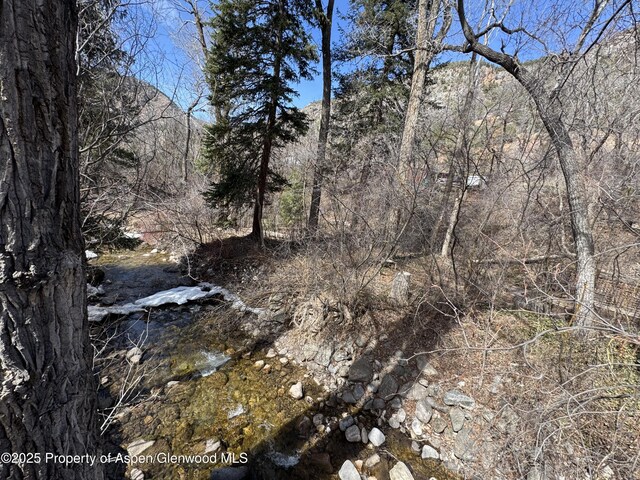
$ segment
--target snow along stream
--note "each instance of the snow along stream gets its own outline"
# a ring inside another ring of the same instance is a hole
[[[232,303],[231,308],[244,312],[247,311],[255,314],[259,314],[263,312],[264,308],[253,308],[246,305],[238,296],[224,288],[209,283],[203,282],[196,286],[182,286],[158,292],[152,295],[137,300],[131,303],[111,306],[88,306],[88,319],[92,322],[98,322],[103,320],[106,316],[111,314],[118,315],[128,315],[135,312],[141,312],[150,307],[157,307],[172,304],[182,305],[191,301],[203,299],[217,295],[222,295],[224,300]]]

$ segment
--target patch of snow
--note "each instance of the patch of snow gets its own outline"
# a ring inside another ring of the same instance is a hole
[[[238,296],[221,287],[208,283],[202,283],[197,286],[182,286],[159,292],[131,303],[109,307],[93,306],[88,306],[88,315],[89,321],[96,322],[100,321],[109,314],[122,315],[127,315],[131,313],[143,311],[148,307],[157,307],[169,304],[183,305],[190,301],[207,298],[219,294],[223,296],[224,300],[232,303],[231,308],[236,309],[242,312],[250,312],[256,314],[262,314],[266,309],[248,307]]]
[[[220,352],[208,352],[204,351],[200,353],[204,356],[204,360],[202,363],[198,363],[197,366],[203,377],[208,376],[215,372],[222,366],[228,362],[232,358]]]
[[[90,250],[85,250],[85,256],[87,260],[98,258],[98,255],[94,252]]]
[[[159,292],[147,297],[135,301],[134,304],[145,307],[156,307],[168,304],[173,304],[182,305],[190,301],[206,298],[221,293],[223,289],[220,287],[215,287],[203,284],[191,287],[187,286],[183,286]]]

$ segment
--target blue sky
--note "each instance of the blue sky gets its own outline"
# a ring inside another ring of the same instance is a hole
[[[152,67],[140,71],[139,76],[156,85],[184,109],[189,104],[193,94],[190,90],[192,83],[190,75],[192,69],[196,68],[180,46],[175,34],[179,32],[186,18],[181,16],[170,0],[154,0],[153,7],[155,16],[158,20],[147,48],[146,62],[140,62]],[[310,103],[321,99],[322,93],[321,64],[316,67],[318,73],[313,80],[306,80],[300,83],[298,87],[299,96],[295,101],[296,106],[303,107]],[[332,36],[333,43],[339,42],[341,34],[341,28],[346,28],[346,23],[341,17],[348,12],[349,0],[335,0],[335,6]],[[319,47],[321,35],[318,29],[314,29],[312,37]],[[149,7],[145,6],[137,14],[149,17]],[[206,112],[201,112],[196,115],[206,120]]]

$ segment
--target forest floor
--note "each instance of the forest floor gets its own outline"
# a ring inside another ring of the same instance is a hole
[[[220,441],[221,452],[248,453],[252,460],[246,478],[349,478],[353,471],[375,480],[399,479],[398,462],[407,466],[414,479],[479,478],[640,478],[620,475],[621,466],[638,453],[638,400],[630,399],[628,385],[638,384],[638,371],[616,365],[628,363],[637,352],[628,346],[594,338],[580,348],[561,330],[568,318],[542,315],[514,308],[486,306],[464,307],[453,286],[443,287],[430,284],[423,258],[409,257],[363,271],[342,269],[339,253],[288,242],[269,240],[263,249],[246,237],[231,237],[198,249],[183,266],[191,279],[221,285],[240,296],[247,305],[265,309],[261,315],[232,310],[217,302],[154,313],[138,321],[172,324],[141,364],[154,367],[141,396],[118,414],[115,437],[124,446],[153,440],[151,449],[203,453]],[[233,360],[214,374],[198,379],[194,375],[202,351],[223,353]],[[138,467],[137,471],[159,478],[209,478],[211,467],[180,470]],[[401,305],[390,293],[394,280],[400,272],[411,272],[407,302]],[[589,458],[606,446],[614,428],[617,447],[595,472],[587,467]],[[593,411],[618,413],[615,429],[608,415],[592,415]],[[606,375],[593,368],[596,359],[607,364]],[[242,406],[239,417],[224,418],[236,408]],[[378,431],[386,437],[381,445],[376,437]],[[118,356],[126,358],[126,349],[120,346]],[[272,425],[266,433],[259,429],[265,424]],[[237,463],[232,474],[243,474]],[[299,384],[301,392],[290,391]]]

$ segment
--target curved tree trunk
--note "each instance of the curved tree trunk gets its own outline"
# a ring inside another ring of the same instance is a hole
[[[1,0],[0,5],[0,211],[0,415],[0,452],[40,454],[40,461],[17,463],[3,461],[0,467],[0,479],[103,479],[102,468],[87,461],[68,466],[54,461],[45,462],[45,454],[96,455],[97,433],[95,392],[88,324],[86,318],[86,283],[83,264],[83,244],[80,227],[75,63],[74,59],[76,19],[75,2],[71,0],[48,2],[32,0]]]
[[[478,36],[474,33],[465,16],[464,0],[457,0],[459,19],[468,45],[467,49],[480,55],[492,62],[499,65],[516,79],[522,85],[536,105],[537,111],[546,129],[552,144],[557,153],[567,191],[573,237],[577,256],[577,269],[574,295],[575,309],[575,325],[583,327],[591,326],[594,316],[595,288],[595,276],[596,272],[593,234],[588,211],[588,198],[581,165],[568,131],[562,117],[562,108],[556,91],[548,91],[542,82],[512,56],[495,50],[478,42]],[[585,37],[593,23],[593,18],[588,21],[583,30]],[[578,42],[577,52],[585,38],[581,38]],[[562,85],[564,81],[560,77],[557,85]],[[598,3],[594,15],[599,15]]]

